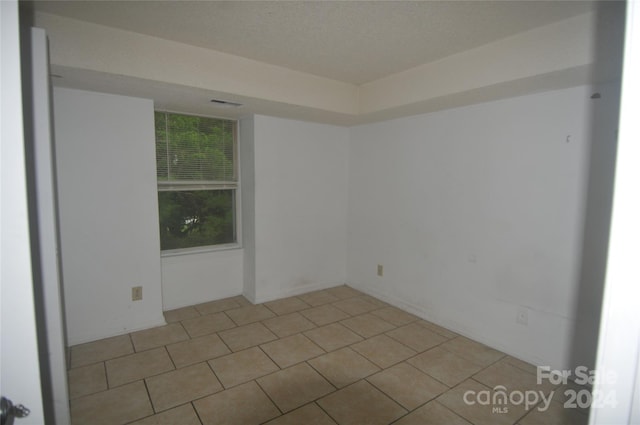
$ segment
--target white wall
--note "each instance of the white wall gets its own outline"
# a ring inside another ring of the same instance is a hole
[[[168,256],[162,257],[162,293],[163,309],[168,310],[238,295],[242,293],[243,287],[243,249],[231,249],[227,250]]]
[[[352,129],[255,115],[241,121],[242,222],[243,249],[159,258],[152,103],[146,100],[57,88],[54,94],[66,308],[70,345],[164,323],[160,311],[244,293],[251,301],[262,302],[346,282],[452,329],[534,363],[567,368],[572,348],[594,345],[574,333],[580,292],[580,267],[591,128],[591,88],[579,87],[356,127]],[[130,302],[130,287],[144,285],[144,301]],[[515,323],[518,310],[528,313],[528,326]],[[385,277],[376,276],[376,264],[384,265]]]
[[[255,254],[255,263],[245,266],[245,294],[256,303],[344,283],[346,278],[346,210],[347,200],[348,128],[260,116],[254,116],[253,121],[254,142],[252,147],[244,147],[244,151],[253,151],[253,164],[248,163],[249,158],[243,158],[243,167],[254,168],[254,229],[247,227],[246,218],[244,230],[254,233],[245,235],[245,241],[254,241],[255,247],[244,247]],[[246,275],[253,267],[256,276]],[[251,294],[252,282],[255,282],[255,292]]]
[[[591,369],[595,368],[596,346],[601,314],[607,258],[616,155],[616,148],[620,92],[618,83],[609,83],[594,87],[602,96],[592,103],[592,112],[590,126],[591,143],[587,197],[583,235],[583,246],[581,264],[580,288],[575,300],[577,310],[572,345],[572,364],[585,365]]]
[[[71,345],[163,324],[162,310],[155,159],[153,103],[148,100],[67,89],[55,88],[54,94],[55,139],[57,162],[63,275],[68,341]],[[143,301],[131,302],[132,286],[143,286]]]
[[[579,278],[589,145],[590,88],[580,87],[516,98],[352,128],[349,157],[348,282],[365,291],[380,296],[421,316],[530,362],[564,368],[569,361]],[[528,315],[528,326],[515,323],[519,309]],[[384,277],[375,276],[377,263],[384,265]]]

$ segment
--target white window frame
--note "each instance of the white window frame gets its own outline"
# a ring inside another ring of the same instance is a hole
[[[234,145],[234,157],[236,180],[235,185],[231,185],[226,182],[201,181],[191,181],[185,182],[177,181],[157,182],[157,192],[164,191],[174,191],[169,187],[182,187],[182,190],[234,190],[234,220],[236,241],[231,243],[199,246],[195,247],[161,250],[161,257],[170,257],[242,249],[242,222],[241,199],[241,166],[240,149],[239,145],[240,141],[240,129],[239,120],[226,117],[215,116],[196,114],[162,109],[158,109],[154,111],[154,121],[156,112],[225,120],[233,123],[235,136]],[[159,204],[158,209],[159,214]]]

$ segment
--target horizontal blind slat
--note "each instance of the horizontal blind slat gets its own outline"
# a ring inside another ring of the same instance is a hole
[[[215,182],[207,181],[203,182],[193,181],[165,181],[163,182],[158,182],[158,191],[179,191],[202,190],[216,190],[237,189],[238,186],[237,182]]]

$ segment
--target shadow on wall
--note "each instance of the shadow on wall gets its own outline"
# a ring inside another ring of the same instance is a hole
[[[579,287],[574,311],[576,320],[574,326],[570,357],[570,363],[573,367],[584,366],[593,371],[595,365],[607,256],[612,204],[618,129],[621,74],[624,39],[625,3],[621,1],[599,2],[596,27],[595,78],[596,83],[591,100],[590,159],[587,183],[587,193]]]

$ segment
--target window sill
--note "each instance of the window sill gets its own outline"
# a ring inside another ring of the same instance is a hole
[[[161,258],[187,255],[208,253],[213,252],[217,252],[237,250],[243,249],[241,245],[237,243],[232,243],[230,244],[208,246],[189,248],[169,250],[161,251]]]

